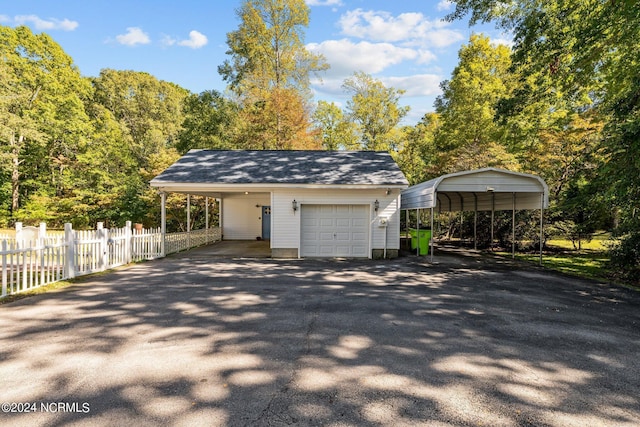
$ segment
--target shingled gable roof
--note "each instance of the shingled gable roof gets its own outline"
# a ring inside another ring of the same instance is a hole
[[[150,182],[152,186],[159,187],[168,184],[186,184],[190,183],[207,184],[307,184],[330,185],[394,185],[408,186],[408,181],[388,152],[358,151],[312,151],[254,150],[191,150]]]

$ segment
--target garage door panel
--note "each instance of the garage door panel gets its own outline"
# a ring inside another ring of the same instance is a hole
[[[336,234],[335,232],[334,238],[335,240],[343,242],[350,242],[351,240],[351,233],[347,232],[337,232]]]
[[[352,209],[354,205],[333,205],[335,206],[334,211],[339,215],[349,215],[352,211]]]
[[[318,235],[317,239],[322,242],[330,242],[334,240],[334,233],[330,232],[319,232]]]
[[[302,205],[301,210],[301,256],[336,257],[368,257],[369,215],[369,205]]]
[[[363,227],[363,228],[367,227],[367,220],[362,218],[352,218],[351,221],[351,226],[354,227]]]
[[[336,221],[336,226],[339,227],[347,227],[347,228],[352,226],[352,222],[350,218],[337,218]]]
[[[321,246],[319,247],[319,251],[317,252],[318,256],[325,256],[329,257],[334,256],[333,254],[334,250],[334,246],[332,245],[330,246]]]

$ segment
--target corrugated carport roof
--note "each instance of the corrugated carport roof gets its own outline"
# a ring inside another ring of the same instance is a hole
[[[548,187],[541,177],[533,175],[492,168],[485,168],[476,170],[464,171],[441,176],[437,178],[412,186],[402,192],[401,201],[401,210],[434,208],[440,212],[508,210],[513,210],[515,198],[515,210],[548,208]]]

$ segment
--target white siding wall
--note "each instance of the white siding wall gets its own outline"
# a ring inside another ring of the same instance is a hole
[[[270,205],[270,193],[251,193],[247,195],[243,193],[238,194],[226,194],[222,203],[223,211],[223,235],[225,240],[253,240],[262,235],[262,210],[261,206],[266,206]]]
[[[387,233],[387,249],[399,249],[400,221],[399,205],[400,199],[400,190],[394,190],[387,196],[385,189],[360,190],[340,189],[292,189],[282,190],[278,189],[273,191],[272,200],[272,237],[271,248],[298,248],[300,240],[300,210],[302,205],[307,204],[365,204],[370,206],[370,216],[371,226],[370,231],[371,249],[384,249],[384,243],[385,233]],[[376,199],[381,203],[377,216],[385,216],[389,218],[388,228],[379,227],[377,218],[374,211],[373,204]],[[298,203],[298,211],[294,213],[292,209],[292,202],[294,198]]]

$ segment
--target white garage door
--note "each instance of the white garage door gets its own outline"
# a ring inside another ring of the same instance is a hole
[[[310,205],[304,204],[301,208],[301,256],[306,257],[368,257],[369,205]]]

